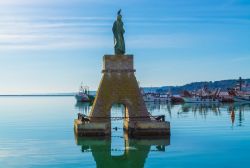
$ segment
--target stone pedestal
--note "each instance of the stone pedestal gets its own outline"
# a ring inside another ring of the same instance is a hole
[[[151,116],[146,107],[138,85],[138,83],[134,74],[135,71],[133,63],[133,55],[105,55],[103,58],[103,68],[102,72],[103,74],[93,106],[92,110],[89,117],[90,121],[88,122],[80,123],[80,121],[75,121],[75,129],[79,134],[84,136],[89,135],[109,135],[111,132],[111,128],[110,113],[112,105],[117,103],[125,105],[125,113],[124,128],[131,136],[164,135],[170,135],[170,126],[169,122],[161,122],[157,121]]]

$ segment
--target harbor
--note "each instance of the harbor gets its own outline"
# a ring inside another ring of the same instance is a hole
[[[250,52],[249,48],[250,38],[250,2],[245,0],[229,0],[213,1],[209,0],[169,1],[138,0],[134,1],[110,0],[101,1],[81,0],[64,1],[56,0],[1,0],[0,5],[1,18],[0,48],[0,167],[9,168],[154,168],[250,168],[250,132]]]
[[[74,133],[72,122],[79,112],[88,115],[93,105],[89,103],[76,104],[75,96],[54,96],[52,97],[0,97],[0,130],[1,128],[0,147],[0,162],[11,167],[56,167],[76,165],[82,167],[94,167],[98,164],[110,162],[113,166],[107,164],[102,167],[115,167],[128,164],[135,165],[140,161],[142,167],[150,167],[155,164],[158,167],[176,167],[174,166],[185,167],[188,163],[191,167],[232,166],[237,167],[239,162],[245,165],[249,164],[249,155],[250,137],[249,133],[250,127],[249,123],[250,119],[250,105],[237,103],[227,104],[197,104],[189,103],[184,104],[158,103],[151,102],[145,103],[152,116],[164,114],[167,120],[171,122],[171,136],[164,140],[144,139],[132,139],[127,137],[123,132],[123,119],[117,120],[112,120],[112,133],[109,139],[77,138]],[[120,117],[124,112],[124,105],[112,105],[111,112],[111,117]],[[120,156],[119,163],[116,162],[116,156]],[[136,159],[129,160],[131,155]],[[221,155],[215,155],[219,150]],[[12,120],[5,120],[8,116]],[[204,165],[207,161],[211,164]],[[235,153],[240,153],[240,155],[235,155]],[[197,162],[197,157],[199,157],[199,162]],[[228,162],[228,160],[233,160],[233,162]]]
[[[205,85],[201,88],[195,88],[192,90],[182,90],[175,94],[172,94],[171,90],[154,89],[146,89],[142,87],[140,88],[143,98],[144,102],[167,103],[222,103],[231,103],[235,102],[250,103],[250,84],[249,84],[240,77],[238,80],[235,80],[235,85],[223,90],[220,88],[216,88],[212,90],[208,90],[210,89]],[[84,91],[81,91],[75,95],[76,97],[77,102],[90,102],[90,100],[94,101],[95,94],[96,92],[89,94],[89,91],[85,91],[85,95],[86,99],[80,99],[78,98]],[[86,85],[85,88],[89,88]],[[81,88],[83,88],[82,85]]]

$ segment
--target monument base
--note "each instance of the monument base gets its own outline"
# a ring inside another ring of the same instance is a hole
[[[109,136],[111,134],[110,127],[110,123],[106,122],[83,122],[77,119],[74,122],[74,128],[76,135],[80,137],[89,136],[94,136],[92,137],[99,136]]]
[[[128,135],[128,136],[133,138],[148,137],[154,136],[155,137],[162,137],[169,136],[170,134],[170,122],[147,121],[135,121],[133,122],[128,122],[130,123],[125,122],[124,126],[124,130]],[[108,136],[112,133],[111,132],[110,122],[83,122],[77,119],[76,118],[74,125],[75,132],[78,137],[84,137],[93,136],[91,137],[100,136]]]
[[[170,134],[170,122],[148,121],[136,121],[134,122],[129,122],[128,125],[124,124],[124,129],[128,134],[131,137],[143,137],[160,136],[169,136]]]
[[[86,120],[75,120],[75,131],[78,136],[109,136],[111,133],[111,122],[112,118],[111,113],[111,109],[114,104],[122,104],[125,110],[123,118],[124,120],[124,129],[130,137],[153,136],[166,136],[170,135],[170,123],[165,121],[164,119],[160,121],[152,116],[148,111],[142,96],[140,88],[136,79],[135,74],[133,55],[105,55],[103,58],[103,68],[102,72],[103,74],[97,93],[93,106],[89,115]]]

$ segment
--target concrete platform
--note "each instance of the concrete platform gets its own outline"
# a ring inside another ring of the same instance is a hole
[[[135,137],[133,138],[140,137],[153,137],[151,136],[158,137],[165,137],[170,135],[170,122],[147,121],[146,121],[137,121],[133,122],[129,122],[124,124],[124,130],[128,135],[130,137]],[[110,136],[111,134],[111,126],[110,122],[80,122],[82,121],[76,119],[74,122],[74,128],[75,132],[78,137],[84,137],[93,136],[91,137],[100,136]]]
[[[110,124],[106,122],[81,122],[80,120],[76,119],[75,118],[74,125],[74,129],[76,134],[80,137],[91,136],[95,137],[96,136],[109,136],[111,133]]]
[[[130,137],[140,137],[163,136],[161,137],[169,136],[170,134],[170,122],[166,122],[150,121],[137,121],[135,122],[129,122],[128,127],[124,126],[124,130],[127,132]]]

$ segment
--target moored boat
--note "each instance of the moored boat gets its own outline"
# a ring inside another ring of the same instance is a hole
[[[219,103],[221,100],[220,96],[219,98],[220,90],[221,89],[216,89],[215,91],[211,91],[206,88],[203,88],[193,92],[185,91],[183,93],[183,99],[185,103]]]
[[[171,97],[167,94],[153,93],[145,93],[144,95],[143,93],[143,98],[145,102],[169,102],[171,101]]]
[[[171,98],[170,93],[158,93],[150,92],[146,93],[142,90],[144,89],[141,89],[142,97],[143,95],[143,100],[146,102],[170,102],[171,100]]]
[[[215,98],[210,98],[197,96],[195,97],[183,97],[185,103],[219,103],[220,101],[219,99]]]
[[[237,102],[250,103],[250,85],[243,81],[241,77],[240,77],[238,82],[234,88],[229,89],[228,93],[233,96],[234,103],[235,102]]]
[[[183,97],[180,95],[172,95],[171,98],[171,102],[174,103],[183,103],[184,101]]]
[[[81,85],[79,91],[75,96],[75,97],[78,103],[79,102],[93,102],[94,100],[94,96],[90,95],[89,88],[90,87],[84,86]]]

